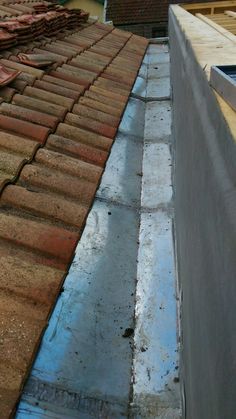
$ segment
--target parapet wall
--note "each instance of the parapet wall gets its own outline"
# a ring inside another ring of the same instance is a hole
[[[176,219],[177,256],[181,301],[181,344],[182,348],[181,377],[185,399],[187,419],[234,419],[236,414],[236,335],[235,331],[236,307],[236,147],[233,130],[236,119],[231,118],[233,114],[229,109],[232,126],[225,122],[227,118],[220,105],[214,92],[210,87],[203,63],[198,60],[196,52],[201,43],[206,44],[208,32],[199,33],[199,39],[194,42],[183,27],[180,20],[188,13],[176,5],[170,9],[169,22],[172,91],[173,95],[173,135],[175,162],[175,175],[174,179]],[[191,16],[193,26],[197,24],[195,17]],[[209,39],[209,56],[211,45],[213,38]],[[232,54],[236,48],[232,43]],[[207,48],[202,55],[207,56]]]

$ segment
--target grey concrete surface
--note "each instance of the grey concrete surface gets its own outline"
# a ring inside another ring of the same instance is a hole
[[[169,25],[171,68],[171,81],[173,93],[173,136],[175,144],[175,182],[174,186],[175,202],[178,272],[181,300],[181,334],[182,340],[181,373],[182,388],[185,393],[186,419],[234,419],[236,415],[236,364],[235,359],[236,347],[235,318],[236,274],[236,146],[204,73],[198,64],[192,48],[171,10]]]

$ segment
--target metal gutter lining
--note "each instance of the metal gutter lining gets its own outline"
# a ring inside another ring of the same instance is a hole
[[[170,133],[171,116],[169,100],[162,101],[159,92],[149,104],[136,96],[130,98],[115,141],[93,206],[89,216],[61,295],[55,308],[17,413],[17,419],[42,418],[60,419],[78,417],[85,419],[104,417],[151,417],[162,417],[163,412],[172,419],[179,417],[178,359],[175,276],[172,228],[173,214],[171,176]],[[149,70],[153,74],[154,67],[159,63],[159,55],[153,52],[161,46],[152,44],[148,50],[140,71],[137,83],[149,82]],[[156,78],[156,84],[163,90],[163,78]],[[136,94],[138,88],[135,84],[132,95]],[[131,336],[123,337],[128,329]],[[147,91],[144,87],[143,93],[147,98]]]

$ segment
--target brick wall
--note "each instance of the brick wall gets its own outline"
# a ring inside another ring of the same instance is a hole
[[[106,19],[113,21],[114,25],[124,29],[147,37],[163,36],[163,30],[167,33],[168,19],[168,9],[170,4],[178,4],[180,0],[111,0],[107,0],[107,8]],[[183,0],[182,3],[196,3],[196,0]],[[202,0],[202,2],[209,2],[206,0],[206,1]]]
[[[120,29],[124,29],[123,30],[129,31],[140,36],[143,36],[147,38],[168,36],[167,35],[167,27],[166,22],[161,22],[157,23],[153,23],[139,24],[119,25],[115,25]]]

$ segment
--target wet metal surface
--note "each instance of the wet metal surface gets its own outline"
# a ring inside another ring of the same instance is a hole
[[[141,211],[137,279],[135,318],[136,322],[134,344],[133,379],[133,398],[131,406],[132,418],[155,418],[176,419],[180,417],[180,409],[178,377],[178,353],[176,339],[176,301],[174,251],[174,245],[172,233],[173,213],[172,190],[172,164],[170,150],[171,116],[170,107],[170,101],[156,101],[146,103],[142,178]],[[153,80],[148,78],[146,99],[148,100]],[[151,46],[152,52],[155,47]]]
[[[154,142],[159,141],[161,142],[165,141],[170,142],[171,124],[171,110],[170,101],[154,101],[146,104],[146,111],[145,128],[144,135],[145,141],[150,141]]]
[[[99,189],[97,193],[97,197],[103,200],[110,200],[125,205],[138,207],[140,204],[140,178],[142,171],[142,164],[141,157],[143,149],[143,140],[138,137],[125,134],[119,133],[113,146],[112,152],[108,161]]]
[[[137,77],[136,81],[133,88],[132,95],[137,97],[145,99],[146,97],[147,86],[146,85],[146,81],[145,79],[141,77]]]
[[[171,157],[169,148],[169,144],[161,143],[158,144],[154,143],[145,143],[144,148],[143,173],[142,184],[142,207],[147,208],[154,209],[162,207],[162,206],[167,207],[170,205],[172,196],[171,173],[172,166],[171,165]],[[154,173],[153,168],[159,168]]]
[[[129,102],[128,102],[124,116],[120,124],[119,128],[119,132],[125,133],[126,135],[128,134],[137,136],[141,138],[143,138],[144,121],[145,107],[145,103],[144,103],[136,98],[130,98]]]
[[[169,101],[157,101],[148,103],[133,97],[129,101],[114,144],[93,206],[89,216],[61,295],[55,308],[17,413],[17,419],[48,418],[52,419],[78,418],[82,419],[103,418],[114,419],[123,418],[179,418],[178,354],[176,338],[176,304],[172,225],[173,212],[172,207],[171,160],[169,147],[170,123]],[[148,70],[148,60],[152,59],[156,48],[160,50],[160,45],[152,45],[146,55],[143,66]],[[146,79],[140,76],[138,83],[142,83]]]
[[[170,95],[170,82],[169,77],[161,77],[163,78],[155,79],[150,79],[148,84],[147,87],[147,95],[146,100],[152,101],[157,100],[164,100],[169,99]]]
[[[133,410],[138,417],[145,418],[159,418],[167,410],[171,409],[172,416],[166,416],[172,419],[179,416],[179,392],[177,383],[178,377],[178,354],[176,350],[176,314],[174,272],[174,261],[172,241],[172,220],[164,210],[143,213],[141,219],[140,236],[138,280],[137,290],[135,347],[134,360],[134,375],[135,379],[134,388]]]
[[[169,77],[170,73],[169,69],[170,65],[168,61],[167,63],[150,64],[148,71],[149,79],[156,78]]]
[[[55,385],[59,389],[64,388],[68,391],[74,393],[81,402],[73,404],[69,397],[65,407],[74,409],[85,413],[107,415],[118,417],[127,411],[129,395],[132,355],[131,340],[122,338],[125,329],[134,327],[133,323],[134,305],[134,294],[136,275],[136,266],[138,223],[135,211],[109,203],[96,201],[88,218],[87,225],[79,245],[62,294],[58,302],[44,337],[43,348],[36,361],[26,391],[33,387],[36,391],[31,395],[35,398],[41,393],[33,384],[34,378],[50,385]],[[46,387],[45,394],[42,400],[51,405],[53,412],[58,406],[57,398],[51,399],[50,387]]]

